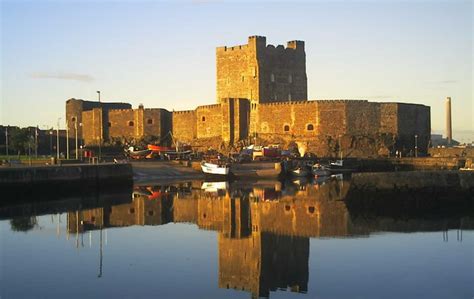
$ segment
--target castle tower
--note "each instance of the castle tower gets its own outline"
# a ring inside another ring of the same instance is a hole
[[[242,98],[250,100],[251,104],[307,100],[307,82],[304,45],[303,41],[289,41],[286,48],[281,45],[276,46],[266,44],[266,38],[262,36],[249,36],[248,44],[229,47],[218,47],[216,51],[217,81],[217,102],[220,103],[223,98]]]

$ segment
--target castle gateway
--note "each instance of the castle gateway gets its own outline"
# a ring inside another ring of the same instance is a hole
[[[198,146],[221,149],[240,143],[279,144],[285,147],[294,142],[306,144],[309,151],[321,156],[333,156],[342,151],[345,157],[387,156],[398,150],[408,153],[417,146],[420,153],[426,153],[430,137],[430,107],[425,105],[390,102],[369,102],[365,100],[307,100],[306,54],[303,41],[289,41],[286,47],[267,45],[265,36],[250,36],[247,44],[230,47],[218,47],[216,51],[217,81],[217,104],[200,106],[193,110],[171,112],[164,109],[146,109],[142,107],[133,110],[128,103],[102,103],[71,99],[66,102],[66,113],[69,129],[74,132],[76,122],[80,123],[78,133],[86,145],[109,141],[115,138],[140,139],[151,135],[163,140],[172,133],[175,140]]]

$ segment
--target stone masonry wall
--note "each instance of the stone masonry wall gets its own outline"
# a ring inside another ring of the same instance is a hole
[[[85,145],[91,144],[95,144],[99,143],[102,138],[103,140],[103,134],[102,128],[103,130],[102,115],[102,108],[95,108],[92,110],[82,112],[82,117],[83,129],[82,134],[84,141]]]
[[[110,137],[117,136],[122,136],[126,138],[134,138],[139,136],[136,125],[138,124],[137,120],[135,116],[134,110],[130,109],[124,110],[113,110],[109,111],[108,123],[109,135]]]
[[[191,142],[195,139],[197,135],[196,128],[197,123],[196,116],[196,110],[191,110],[187,111],[172,111],[172,129],[173,137],[181,142]]]
[[[422,105],[418,105],[398,103],[398,111],[397,115],[398,119],[398,142],[400,146],[405,148],[409,152],[417,146],[418,147],[418,151],[424,154],[427,153],[427,149],[431,138],[430,113],[430,107]]]
[[[305,102],[280,103],[268,104],[260,104],[258,108],[258,118],[257,133],[263,136],[268,134],[277,136],[279,135],[284,138],[291,138],[295,136],[313,136],[317,135],[319,130],[318,121],[318,103],[314,101],[310,102]],[[313,126],[311,130],[311,125]]]
[[[83,138],[82,131],[83,127],[78,124],[83,123],[82,118],[82,111],[90,111],[95,108],[103,108],[104,110],[119,109],[130,109],[132,108],[131,104],[127,103],[107,103],[92,101],[87,101],[80,99],[76,99],[72,98],[66,101],[66,118],[70,132],[74,132],[75,128],[75,121],[77,124],[78,134],[79,138]]]
[[[294,41],[288,42],[287,47],[280,45],[276,47],[272,45],[266,45],[266,38],[261,36],[252,36],[248,38],[248,44],[231,47],[220,47],[216,49],[217,83],[217,100],[219,104],[223,98],[244,98],[249,99],[251,103],[277,102],[295,100],[307,100],[307,81],[305,63],[304,41]]]
[[[197,138],[208,138],[220,136],[222,135],[222,131],[223,117],[220,103],[215,105],[199,106],[196,110],[196,123]]]

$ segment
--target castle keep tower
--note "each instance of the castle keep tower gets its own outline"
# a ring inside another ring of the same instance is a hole
[[[282,45],[275,46],[266,44],[266,38],[262,36],[252,36],[248,38],[248,44],[231,47],[218,47],[216,51],[217,79],[217,100],[220,104],[223,98],[242,98],[249,99],[252,104],[278,102],[282,102],[307,100],[307,78],[306,74],[304,41],[289,41],[286,48]]]

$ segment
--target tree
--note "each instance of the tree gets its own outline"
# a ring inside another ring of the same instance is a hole
[[[36,226],[37,226],[37,221],[36,217],[17,217],[19,218],[14,218],[10,220],[11,230],[14,231],[19,231],[26,232],[32,229]]]
[[[26,154],[29,148],[31,148],[33,143],[32,137],[28,128],[13,128],[9,134],[10,135],[10,139],[11,149],[19,154],[22,152]]]

